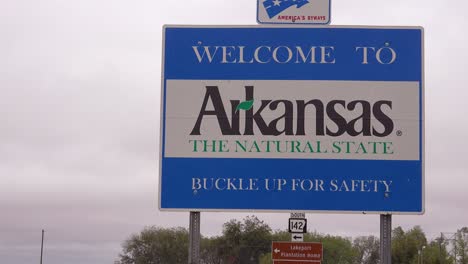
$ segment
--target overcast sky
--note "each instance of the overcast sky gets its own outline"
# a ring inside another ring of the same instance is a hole
[[[256,24],[256,0],[187,0],[183,1],[139,0],[91,0],[69,1],[47,0],[13,0],[0,3],[0,263],[35,263],[39,261],[41,229],[46,229],[44,264],[112,263],[116,259],[124,239],[148,225],[188,227],[189,213],[161,213],[157,207],[161,54],[162,24]],[[411,227],[421,225],[430,238],[468,225],[468,140],[467,85],[468,81],[467,18],[468,2],[461,0],[392,0],[332,0],[332,25],[402,25],[421,26],[425,27],[426,113],[426,214],[422,216],[393,216],[394,226]],[[344,236],[379,234],[379,215],[308,214],[309,229]],[[223,223],[233,218],[242,219],[246,213],[202,213],[202,235],[219,235]],[[289,214],[256,214],[274,229],[286,229]]]

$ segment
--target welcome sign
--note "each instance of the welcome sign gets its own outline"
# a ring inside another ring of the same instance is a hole
[[[236,27],[199,27],[165,26],[164,31],[164,46],[161,123],[160,210],[215,210],[318,211],[384,213],[422,213],[424,209],[423,144],[423,32],[421,28],[358,28],[338,27],[316,28]]]

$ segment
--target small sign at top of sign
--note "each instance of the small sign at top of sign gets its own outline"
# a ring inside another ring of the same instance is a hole
[[[294,213],[290,213],[290,218],[305,218],[305,212],[292,212]]]
[[[330,4],[331,0],[257,0],[257,21],[261,24],[330,24]]]

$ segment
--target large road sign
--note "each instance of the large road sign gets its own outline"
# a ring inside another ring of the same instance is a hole
[[[423,29],[413,27],[317,27],[311,28],[210,26],[204,27],[182,26],[165,26],[164,33],[161,122],[160,210],[209,211],[241,211],[262,210],[266,211],[349,212],[418,214],[424,212],[424,194],[423,159],[424,148]]]
[[[272,261],[290,261],[313,262],[318,262],[322,261],[323,255],[323,248],[322,243],[304,242],[272,242]],[[293,263],[296,264],[296,262]]]

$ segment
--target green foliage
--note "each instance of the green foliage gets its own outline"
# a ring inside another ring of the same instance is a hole
[[[357,251],[354,250],[352,246],[351,240],[337,236],[330,236],[328,235],[323,237],[321,241],[323,245],[323,259],[322,264],[350,264],[354,262],[358,255]]]
[[[222,254],[221,249],[219,246],[222,242],[223,238],[221,237],[214,237],[212,238],[202,238],[200,252],[200,256],[202,260],[204,260],[203,264],[219,264],[223,263],[221,258],[220,257]]]
[[[242,238],[241,243],[244,248],[242,257],[246,259],[246,261],[242,261],[242,263],[258,263],[258,260],[262,254],[270,251],[271,245],[271,228],[264,221],[260,221],[257,217],[253,216],[244,219]]]
[[[277,230],[273,232],[267,224],[254,216],[248,216],[241,221],[231,220],[223,225],[223,231],[221,236],[208,238],[202,238],[200,256],[203,264],[271,264],[271,241],[291,241],[291,235],[287,231]],[[420,264],[422,259],[424,264],[455,264],[455,257],[448,252],[447,248],[450,244],[457,254],[457,264],[468,264],[468,228],[462,228],[455,234],[455,240],[446,240],[442,237],[428,243],[425,235],[421,227],[417,226],[405,232],[401,227],[395,228],[392,233],[392,264]],[[147,227],[138,234],[134,234],[122,244],[122,252],[115,263],[124,264],[176,264],[188,262],[188,230],[181,228],[175,228],[167,229],[155,227]],[[304,242],[322,242],[324,254],[322,264],[374,264],[379,263],[379,238],[372,236],[362,236],[354,239],[325,235],[313,231],[304,235]]]
[[[223,237],[220,241],[220,257],[225,260],[231,259],[235,262],[237,262],[239,257],[240,253],[242,234],[242,223],[237,220],[231,220],[223,225]]]
[[[357,253],[357,257],[355,261],[356,263],[365,264],[372,264],[379,263],[380,259],[380,242],[378,238],[374,236],[362,236],[354,239],[353,243],[353,247]]]
[[[188,250],[188,231],[183,228],[176,228],[166,229],[155,227],[147,227],[138,234],[133,235],[123,243],[123,253],[119,255],[121,264],[163,264],[170,263],[177,264],[188,263]]]
[[[291,234],[287,231],[276,230],[271,236],[271,241],[291,241]]]
[[[271,264],[272,262],[272,257],[271,252],[268,252],[260,256],[259,260],[259,264]]]
[[[429,243],[428,243],[425,235],[420,226],[417,226],[406,232],[400,227],[394,228],[392,235],[392,263],[397,264],[418,264],[422,262],[426,264],[453,264],[454,260],[447,250],[448,242],[442,238],[437,239]]]
[[[392,264],[417,264],[419,260],[419,252],[422,248],[427,246],[427,240],[425,235],[420,226],[415,226],[415,227],[406,232],[400,227],[395,228],[392,233]]]
[[[220,242],[221,253],[219,257],[230,263],[258,263],[261,256],[270,251],[271,243],[271,228],[263,221],[254,216],[250,216],[245,218],[242,222],[236,220],[232,220],[224,224],[223,229],[223,238]]]
[[[464,227],[458,230],[457,229],[455,244],[455,250],[457,258],[457,263],[464,264],[468,264],[468,227]]]
[[[434,241],[430,242],[422,252],[423,263],[436,264],[453,264],[454,262],[453,256],[452,258],[447,251],[447,247],[446,247],[448,243],[444,241],[439,238]]]

